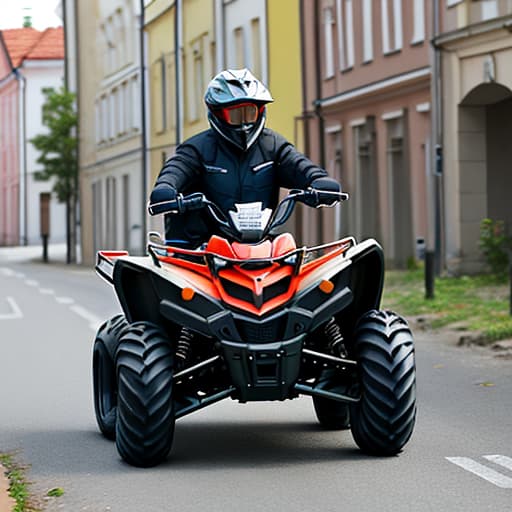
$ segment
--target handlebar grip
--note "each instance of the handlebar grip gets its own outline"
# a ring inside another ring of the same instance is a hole
[[[179,202],[177,198],[176,200],[166,201],[158,203],[148,204],[147,211],[152,216],[164,213],[179,213]]]
[[[185,197],[179,193],[175,200],[166,201],[158,203],[150,204],[148,206],[148,213],[153,216],[164,213],[178,214],[182,214],[188,211],[197,210],[202,208],[205,206],[206,202],[205,196],[201,193],[194,193]]]

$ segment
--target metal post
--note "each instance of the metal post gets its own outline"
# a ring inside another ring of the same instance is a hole
[[[510,288],[509,299],[509,313],[511,317],[512,315],[512,249],[510,250],[509,251],[509,284]]]
[[[43,261],[44,263],[48,263],[48,238],[49,238],[47,234],[43,234],[42,236],[43,250]]]
[[[425,299],[434,299],[435,267],[435,252],[430,250],[425,252]]]

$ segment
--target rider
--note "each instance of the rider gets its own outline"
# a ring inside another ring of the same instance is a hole
[[[264,208],[274,209],[278,203],[279,188],[300,189],[310,188],[335,192],[342,191],[339,183],[328,176],[325,170],[315,165],[282,136],[264,126],[266,118],[266,104],[274,101],[271,94],[261,82],[247,69],[222,71],[212,79],[207,88],[204,99],[208,110],[209,129],[190,138],[177,147],[175,154],[166,161],[156,181],[150,197],[150,204],[173,200],[181,193],[201,192],[220,207],[224,213],[235,209],[235,203],[262,201]],[[192,211],[182,215],[167,215],[165,219],[166,237],[172,243],[195,247],[206,241],[214,230],[202,212]]]

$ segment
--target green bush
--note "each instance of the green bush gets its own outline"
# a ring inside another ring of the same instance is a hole
[[[509,263],[509,253],[512,249],[512,238],[506,234],[505,227],[505,223],[501,220],[494,220],[486,218],[481,221],[480,228],[480,235],[479,246],[483,253],[489,266],[491,273],[498,275],[506,275]]]

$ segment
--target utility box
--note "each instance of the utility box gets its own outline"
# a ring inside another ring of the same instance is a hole
[[[43,238],[50,236],[50,204],[51,194],[47,192],[42,192],[44,193],[40,193],[40,233]]]

